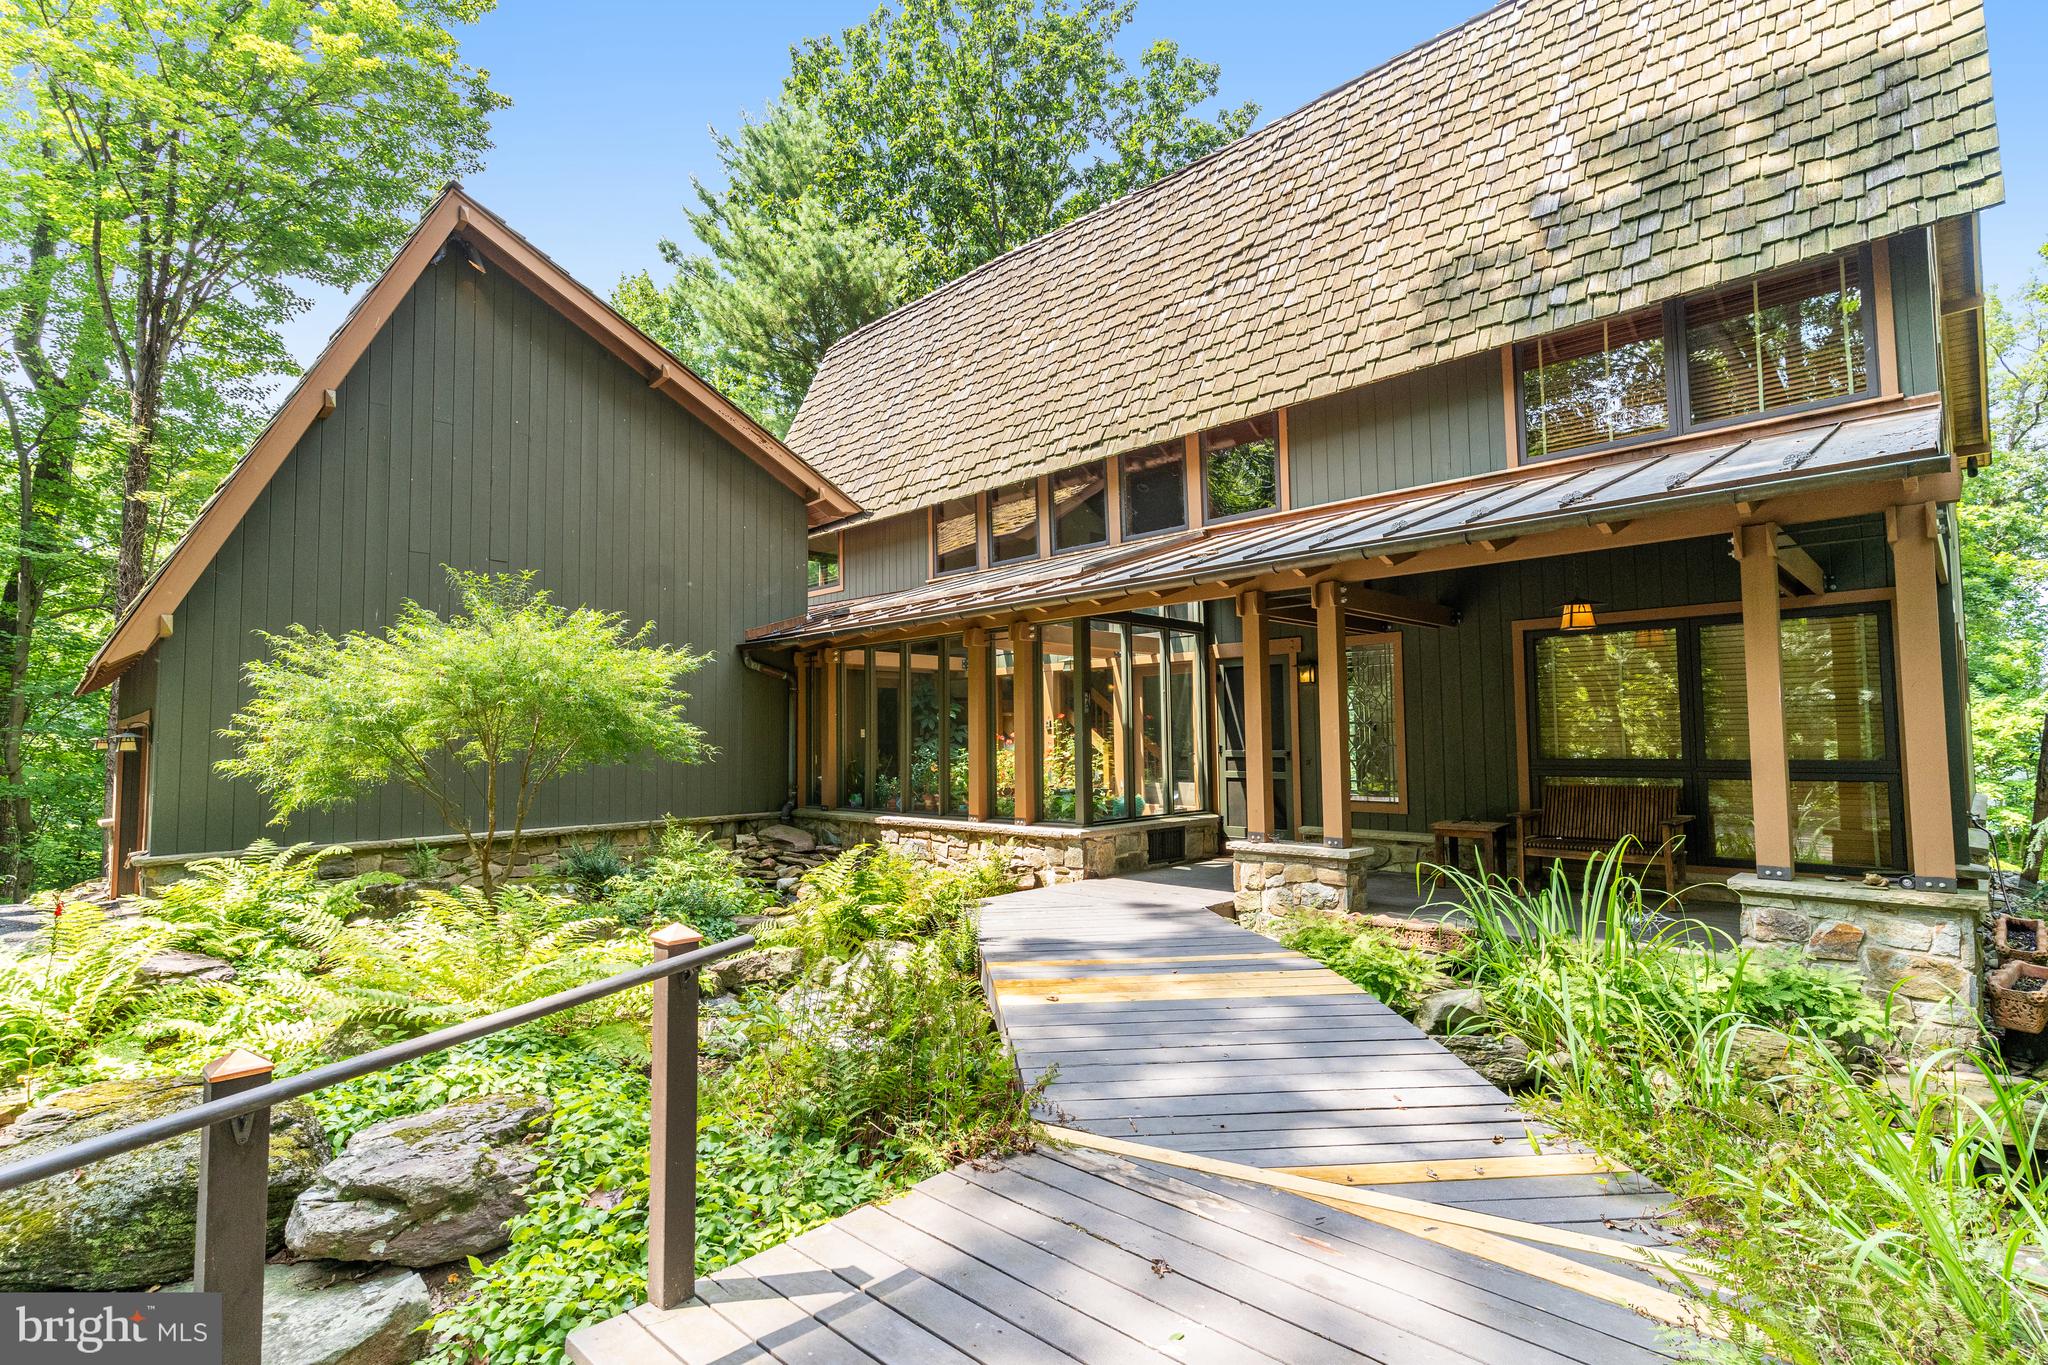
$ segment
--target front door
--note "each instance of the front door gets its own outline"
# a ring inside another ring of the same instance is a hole
[[[1247,832],[1246,809],[1247,756],[1245,747],[1243,659],[1225,659],[1218,662],[1219,737],[1223,790],[1222,813],[1227,836],[1241,839]],[[1273,786],[1274,829],[1266,833],[1275,838],[1292,836],[1292,789],[1295,778],[1290,701],[1293,691],[1289,661],[1284,657],[1271,660],[1268,687],[1273,747],[1265,765]]]
[[[112,791],[108,822],[108,877],[111,894],[116,896],[133,895],[139,890],[139,876],[128,860],[146,845],[148,739],[146,731],[124,730],[115,742]]]

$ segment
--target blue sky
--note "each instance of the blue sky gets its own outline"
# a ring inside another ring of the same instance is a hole
[[[859,22],[874,0],[720,0],[500,0],[500,8],[464,36],[465,57],[485,69],[514,105],[497,116],[488,166],[467,184],[491,208],[601,294],[626,272],[661,269],[657,242],[686,231],[680,213],[692,176],[716,177],[709,127],[730,128],[778,89],[792,41]],[[1221,64],[1223,101],[1256,100],[1264,123],[1485,8],[1486,0],[1403,0],[1399,3],[1316,0],[1141,0],[1124,48],[1131,58],[1155,37],[1172,37],[1190,54]],[[2036,250],[2048,236],[2048,7],[2035,0],[1986,0],[2008,203],[1984,216],[1988,282],[2009,291],[2042,264]],[[324,295],[287,332],[294,356],[308,364],[347,308],[341,296]]]

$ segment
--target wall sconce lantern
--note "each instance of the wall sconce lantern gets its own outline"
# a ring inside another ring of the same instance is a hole
[[[1317,678],[1317,664],[1312,658],[1298,663],[1296,672],[1298,682],[1305,685],[1311,685],[1315,683]]]
[[[1585,631],[1593,629],[1596,624],[1594,605],[1587,601],[1577,600],[1566,602],[1561,609],[1558,629],[1562,631]]]
[[[140,746],[140,737],[136,732],[130,731],[116,732],[111,741],[105,736],[96,738],[93,742],[95,749],[103,752],[112,747],[115,751],[124,753],[135,752]]]

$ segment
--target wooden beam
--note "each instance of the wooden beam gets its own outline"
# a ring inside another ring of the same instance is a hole
[[[824,651],[821,666],[823,670],[821,690],[823,701],[822,729],[820,752],[820,801],[825,808],[836,808],[839,804],[840,755],[843,720],[841,713],[844,701],[843,689],[840,685],[842,651],[835,649]]]
[[[1826,592],[1826,578],[1824,570],[1810,554],[1782,533],[1777,549],[1778,565],[1782,577],[1796,595],[1800,593],[1816,595]]]
[[[1900,508],[1886,517],[1894,562],[1894,647],[1898,691],[1909,864],[1917,885],[1931,889],[1953,889],[1957,864],[1947,731],[1948,695],[1943,667],[1938,560],[1941,556],[1938,513],[1933,502]]]
[[[1765,523],[1740,527],[1733,538],[1742,587],[1742,612],[1756,869],[1759,876],[1780,880],[1792,878],[1793,854],[1789,770],[1784,718],[1776,525]]]
[[[1559,1153],[1434,1161],[1385,1162],[1364,1164],[1279,1167],[1283,1173],[1349,1186],[1365,1186],[1609,1174],[1625,1169],[1593,1153]]]
[[[1043,742],[1040,708],[1040,647],[1036,625],[1018,621],[1009,625],[1015,669],[1013,692],[1014,732],[1013,744],[1014,816],[1019,823],[1034,824],[1040,819],[1041,782],[1040,771]]]
[[[1317,668],[1316,690],[1319,716],[1318,750],[1321,773],[1323,843],[1330,847],[1349,847],[1351,840],[1345,635],[1345,585],[1326,581],[1315,585]]]
[[[964,632],[963,641],[966,654],[968,773],[968,814],[971,819],[986,820],[992,815],[994,730],[992,719],[991,656],[987,631],[976,628]]]
[[[1270,640],[1263,593],[1253,591],[1239,597],[1238,606],[1244,646],[1243,685],[1247,838],[1255,842],[1270,839],[1274,829],[1271,714],[1269,679]]]
[[[1350,611],[1384,621],[1432,627],[1448,627],[1456,624],[1457,616],[1451,608],[1421,599],[1367,587],[1353,587],[1348,595]]]

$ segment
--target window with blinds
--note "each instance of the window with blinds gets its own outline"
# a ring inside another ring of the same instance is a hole
[[[1665,627],[1600,632],[1546,635],[1538,640],[1535,659],[1539,754],[1544,758],[1578,760],[1676,760],[1683,756],[1677,633]]]
[[[1399,655],[1398,636],[1352,644],[1346,654],[1350,794],[1355,801],[1397,803],[1403,798],[1400,756]]]
[[[1753,281],[1684,304],[1688,420],[1701,424],[1846,398],[1864,392],[1869,383],[1860,259],[1848,256]]]
[[[1039,551],[1039,531],[1036,480],[1025,481],[996,489],[990,496],[990,530],[992,562],[999,565],[1037,558]]]
[[[1663,310],[1652,309],[1522,344],[1517,350],[1527,457],[1532,460],[1666,429],[1670,425]]]
[[[941,575],[971,570],[978,567],[977,497],[949,499],[938,504],[932,511],[934,573]]]

